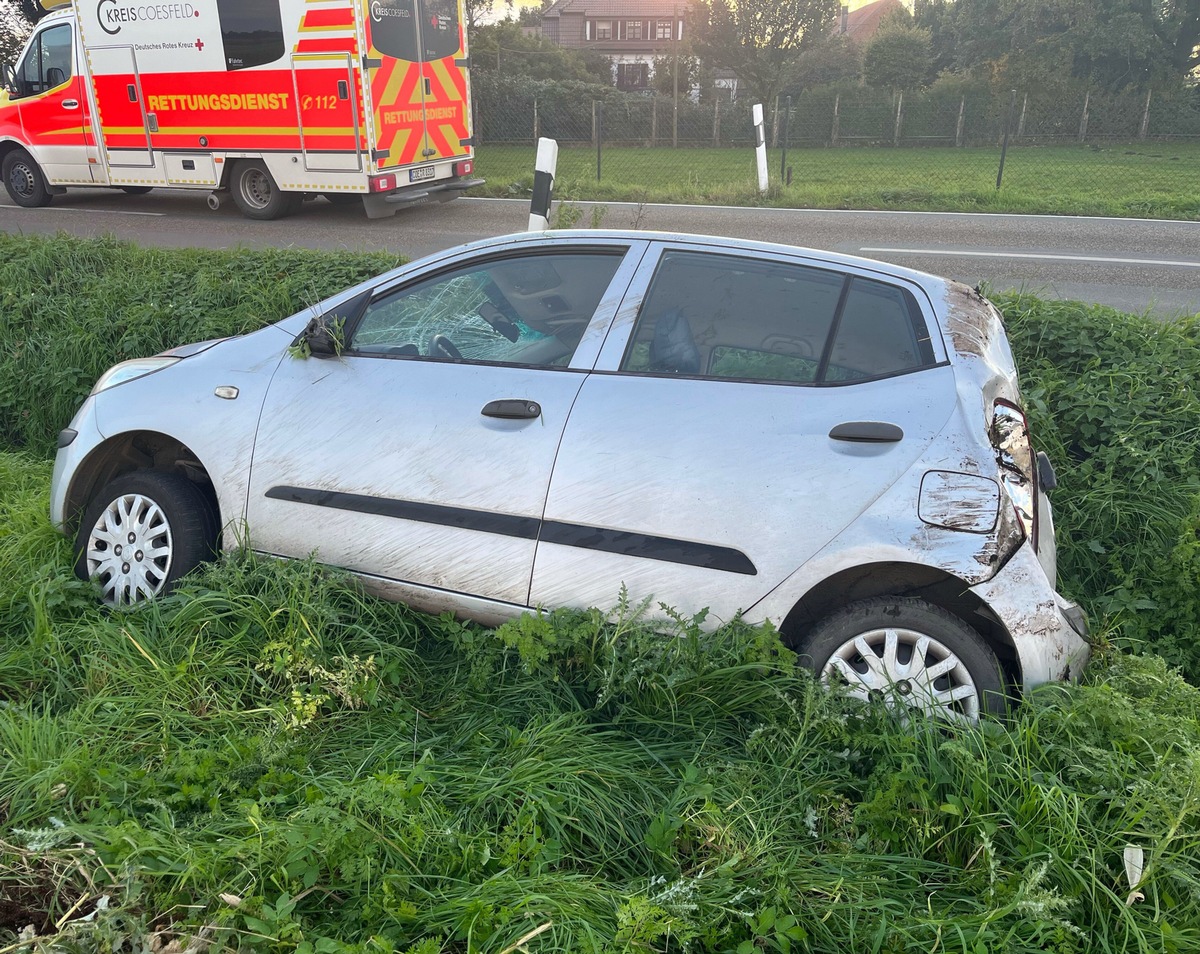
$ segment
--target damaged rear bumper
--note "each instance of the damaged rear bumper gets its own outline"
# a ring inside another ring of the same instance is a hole
[[[1021,684],[1027,688],[1053,681],[1078,680],[1090,656],[1087,618],[1082,609],[1056,592],[1050,584],[1030,544],[1026,542],[995,577],[971,588],[987,605],[1010,635],[1020,668]]]

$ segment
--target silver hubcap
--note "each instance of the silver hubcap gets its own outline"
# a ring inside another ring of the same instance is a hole
[[[260,209],[265,208],[271,200],[274,190],[273,184],[267,174],[261,170],[252,169],[243,174],[241,181],[243,196],[249,204]]]
[[[109,605],[126,606],[153,597],[162,591],[170,570],[173,550],[171,529],[164,513],[154,501],[140,494],[127,494],[113,500],[100,515],[88,537],[86,553],[88,576],[101,584],[103,601]]]
[[[31,196],[35,187],[35,179],[32,171],[24,162],[18,162],[13,165],[10,171],[10,183],[15,193],[24,196]]]
[[[980,703],[978,690],[966,666],[948,647],[926,634],[898,628],[882,628],[862,633],[838,648],[822,670],[822,680],[830,684],[842,684],[847,693],[864,700],[878,699],[894,706],[907,706],[933,715],[957,720],[974,721],[979,717]]]

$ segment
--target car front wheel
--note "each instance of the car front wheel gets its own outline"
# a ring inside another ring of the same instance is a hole
[[[180,475],[144,470],[121,475],[106,485],[90,504],[78,532],[76,573],[82,578],[97,581],[103,603],[116,607],[128,607],[169,592],[181,577],[216,554],[217,518],[210,502],[196,485]]]
[[[49,205],[52,200],[45,178],[39,166],[25,150],[15,149],[4,158],[2,166],[2,173],[6,190],[13,203],[26,208],[36,208]]]
[[[977,632],[952,614],[920,599],[882,597],[853,603],[818,623],[797,646],[800,663],[811,669],[823,682],[862,700],[878,700],[897,707],[911,707],[935,718],[975,722],[982,713],[1002,714],[1006,707],[1004,684],[997,658]]]

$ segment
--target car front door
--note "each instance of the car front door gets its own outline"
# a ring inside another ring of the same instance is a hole
[[[565,433],[550,488],[531,590],[532,603],[612,606],[623,584],[634,601],[650,597],[690,614],[707,606],[721,620],[753,605],[837,535],[910,468],[943,426],[955,406],[953,375],[917,297],[918,290],[881,280],[870,272],[722,247],[683,243],[652,246],[615,321],[597,365],[582,387]]]
[[[34,35],[15,71],[16,91],[20,120],[25,140],[35,145],[35,156],[51,183],[84,184],[92,182],[91,165],[88,161],[87,137],[90,125],[87,91],[75,65],[72,24],[60,23],[44,28]]]
[[[527,604],[534,552],[551,471],[566,419],[646,243],[558,242],[439,267],[379,291],[344,309],[346,349],[339,357],[284,358],[269,388],[256,441],[247,513],[249,538],[256,549],[297,558],[314,552],[319,560],[371,576],[523,606]]]

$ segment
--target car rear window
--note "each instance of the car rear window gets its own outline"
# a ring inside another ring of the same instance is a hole
[[[915,299],[907,289],[835,271],[786,262],[706,252],[667,251],[658,266],[621,367],[625,371],[787,384],[840,384],[901,373],[936,363],[926,326]]]

